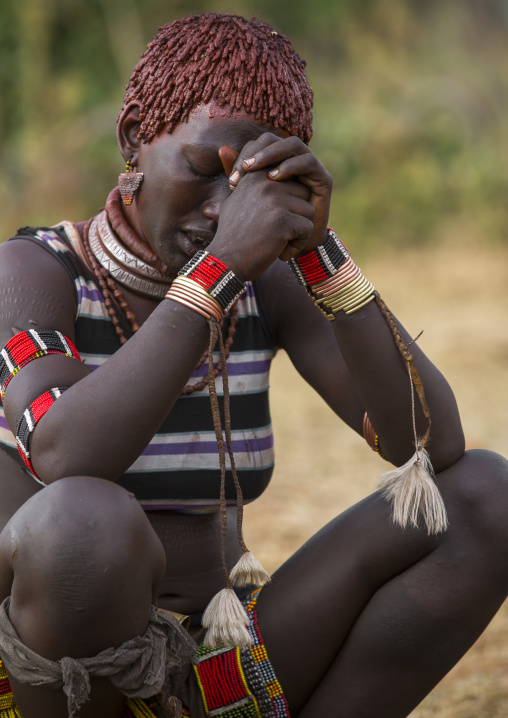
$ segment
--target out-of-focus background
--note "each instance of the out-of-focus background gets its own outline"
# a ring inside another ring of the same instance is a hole
[[[123,165],[115,144],[115,120],[132,67],[160,24],[191,13],[213,10],[259,17],[289,35],[308,62],[308,75],[315,92],[315,136],[310,146],[334,175],[335,185],[331,222],[394,311],[413,335],[424,329],[420,343],[449,379],[458,398],[469,447],[486,447],[508,455],[508,333],[506,329],[508,270],[507,154],[508,66],[508,0],[231,0],[0,0],[0,237],[9,237],[19,226],[88,218],[100,208]],[[384,463],[359,438],[345,428],[299,379],[284,355],[274,362],[272,406],[276,428],[277,469],[266,495],[247,510],[247,538],[268,568],[273,569],[326,521],[371,490]],[[508,610],[506,605],[474,648],[413,714],[413,718],[506,718],[508,701]]]

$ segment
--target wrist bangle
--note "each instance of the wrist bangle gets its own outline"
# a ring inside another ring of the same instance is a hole
[[[207,319],[215,318],[219,323],[223,316],[223,312],[219,304],[196,282],[186,277],[182,277],[178,276],[173,282],[165,297],[166,299],[170,299],[190,308]]]

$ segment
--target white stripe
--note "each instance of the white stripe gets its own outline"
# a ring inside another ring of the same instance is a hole
[[[216,454],[184,454],[156,456],[140,456],[125,473],[159,471],[170,474],[173,470],[184,470],[189,471],[202,469],[213,470],[220,470],[218,450]],[[272,467],[274,462],[274,450],[272,448],[259,452],[235,452],[235,464],[238,469],[266,469]],[[226,454],[226,465],[229,469],[229,458]]]
[[[325,263],[330,274],[333,275],[337,272],[337,270],[331,261],[328,254],[324,248],[320,246],[320,254]]]
[[[23,415],[27,422],[30,432],[34,431],[35,424],[33,424],[32,419],[30,415],[29,409],[26,409]]]
[[[31,329],[29,332],[32,336],[33,339],[37,346],[38,347],[44,351],[46,351],[47,347],[42,339],[38,334],[36,330]]]
[[[72,351],[66,340],[65,336],[60,332],[56,330],[56,333],[59,337],[66,350],[67,353],[72,355]]]
[[[151,440],[150,445],[169,444],[179,443],[185,441],[189,441],[193,436],[195,442],[204,441],[215,441],[215,431],[205,431],[203,432],[183,432],[176,434],[158,434]],[[250,430],[235,430],[231,432],[232,440],[239,440],[244,439],[248,441],[252,441],[258,439],[263,439],[272,434],[273,428],[271,424],[264,427]]]
[[[1,354],[5,361],[9,370],[11,374],[15,368],[15,365],[12,364],[8,355],[7,351],[4,349],[2,349]]]
[[[26,448],[24,447],[19,439],[17,439],[17,445],[18,449],[22,452],[24,456],[28,459],[30,458],[30,453],[24,449]]]

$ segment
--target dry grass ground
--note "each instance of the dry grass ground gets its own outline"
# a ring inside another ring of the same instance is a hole
[[[424,329],[420,344],[449,380],[456,393],[469,447],[484,447],[508,455],[508,413],[506,407],[508,392],[508,333],[505,326],[508,313],[508,249],[498,247],[454,246],[412,251],[363,261],[363,270],[380,290],[385,300],[413,335]],[[272,484],[262,498],[246,509],[246,531],[248,542],[269,570],[273,570],[311,535],[332,517],[370,492],[384,464],[361,439],[338,421],[324,403],[299,379],[285,354],[275,359],[271,378],[273,419],[275,424],[277,464]],[[506,718],[508,701],[508,606],[507,602],[484,634],[464,658],[412,714],[412,718]]]

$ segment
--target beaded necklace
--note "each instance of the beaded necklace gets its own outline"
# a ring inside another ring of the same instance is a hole
[[[121,345],[128,342],[119,319],[117,308],[119,308],[129,322],[133,335],[140,328],[135,316],[118,285],[122,284],[136,291],[136,282],[143,281],[143,292],[137,292],[160,300],[159,287],[164,286],[166,291],[170,283],[164,284],[147,277],[151,268],[153,277],[161,278],[165,267],[147,245],[143,243],[126,221],[117,205],[117,188],[108,197],[106,208],[99,217],[105,216],[101,222],[95,217],[88,221],[83,230],[83,243],[88,266],[97,280],[109,315]],[[230,349],[233,344],[238,318],[236,305],[229,311],[229,323],[225,343],[225,360],[229,357]],[[188,395],[205,388],[209,381],[206,375],[202,380],[184,387],[180,395]],[[221,357],[213,369],[213,374],[216,379],[223,370],[224,359]],[[104,247],[108,248],[117,261],[113,263],[104,259]],[[207,361],[210,352],[206,349],[197,366],[196,371]],[[115,280],[110,272],[112,266],[116,269],[121,264],[121,271],[115,271]],[[99,241],[90,241],[90,230],[93,224],[94,237]],[[133,257],[134,261],[122,262],[124,257]],[[150,284],[155,284],[155,291],[149,292]],[[96,251],[103,260],[103,264],[99,263]],[[135,257],[125,250],[125,246],[134,253]],[[100,236],[101,232],[107,234],[106,238]],[[110,226],[108,218],[112,214]]]

